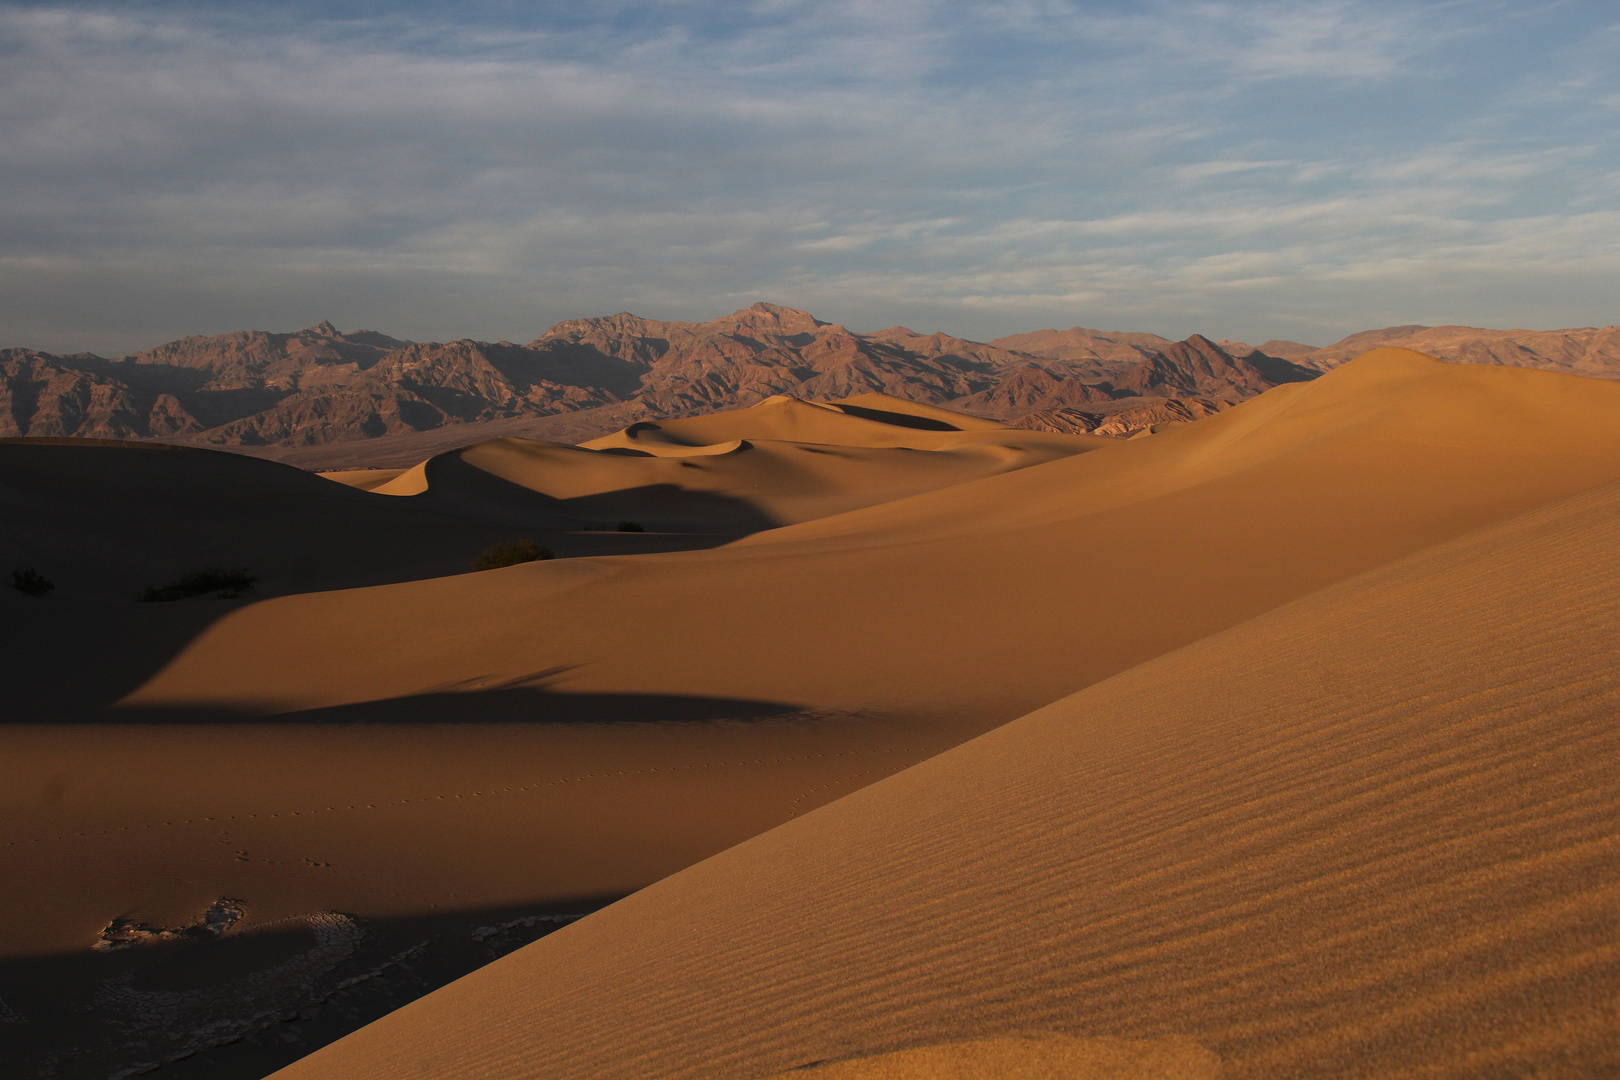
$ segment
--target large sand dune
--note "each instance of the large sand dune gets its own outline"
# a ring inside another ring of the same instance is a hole
[[[1609,484],[1365,574],[1122,674],[685,871],[414,1004],[276,1075],[285,1080],[591,1077],[756,1078],[824,1061],[854,1061],[792,1075],[844,1077],[1065,1075],[1147,1077],[1215,1075],[1197,1048],[1221,1058],[1221,1077],[1591,1077],[1620,1071],[1615,1025],[1620,977],[1613,927],[1620,912],[1620,636],[1620,485]]]
[[[737,413],[621,433],[620,441],[661,444],[646,456],[497,441],[428,462],[419,494],[388,497],[302,476],[330,500],[455,524],[496,522],[516,509],[648,490],[619,465],[690,472],[681,462],[736,470],[680,489],[796,523],[703,551],[560,559],[494,571],[278,597],[157,629],[154,614],[19,598],[0,603],[10,627],[50,627],[14,655],[38,702],[122,700],[86,727],[0,726],[0,843],[18,888],[2,896],[0,1000],[61,975],[60,992],[144,975],[136,952],[62,964],[117,917],[165,927],[193,926],[220,897],[243,902],[241,927],[217,943],[215,974],[184,977],[221,998],[258,975],[259,934],[338,911],[372,928],[348,958],[297,984],[305,994],[390,965],[425,919],[460,934],[545,912],[579,912],[640,887],[1046,704],[1330,585],[1620,476],[1620,385],[1536,371],[1448,366],[1402,350],[1380,350],[1309,383],[1280,388],[1218,416],[1134,442],[1045,437],[992,425],[949,432],[949,417],[853,398],[835,410],[801,402],[770,402],[751,418],[786,416],[767,436],[745,434]],[[146,1045],[147,1062],[189,1052],[208,1016]],[[1128,1049],[1088,1043],[1052,1054],[1181,1054],[1178,1043]],[[298,528],[297,513],[270,502],[267,530]],[[29,707],[36,722],[88,715]],[[905,1047],[875,1039],[842,1055]],[[564,534],[585,543],[644,534]],[[803,1063],[758,1059],[759,1073]],[[413,551],[407,532],[386,542]]]

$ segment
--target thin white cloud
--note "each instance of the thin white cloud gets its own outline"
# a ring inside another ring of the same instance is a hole
[[[1293,166],[1292,162],[1282,161],[1215,160],[1175,167],[1174,174],[1177,180],[1184,184],[1199,184],[1212,178],[1252,172],[1256,170],[1285,168]]]

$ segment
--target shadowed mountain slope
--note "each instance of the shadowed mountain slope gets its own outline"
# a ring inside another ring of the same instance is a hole
[[[160,438],[199,432],[205,426],[188,412],[175,393],[157,389],[142,379],[119,379],[106,374],[114,365],[93,356],[58,357],[25,349],[0,350],[0,437],[62,437],[81,436],[107,439]],[[201,382],[185,373],[171,382],[158,381],[177,391],[183,384]]]

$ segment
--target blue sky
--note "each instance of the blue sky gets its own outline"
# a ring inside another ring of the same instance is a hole
[[[531,339],[557,319],[618,312],[702,320],[766,298],[866,331],[898,323],[977,338],[1068,325],[1325,344],[1358,329],[1412,322],[1543,328],[1620,323],[1620,10],[1610,3],[1483,0],[1432,2],[836,2],[687,3],[627,3],[55,4],[0,4],[0,344],[115,354],[190,333],[334,323],[415,338]]]

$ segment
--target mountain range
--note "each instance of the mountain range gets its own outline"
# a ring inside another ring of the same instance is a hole
[[[578,442],[637,422],[749,405],[778,394],[820,400],[876,391],[1042,430],[1128,435],[1152,424],[1207,415],[1279,384],[1309,380],[1369,348],[1398,344],[1452,361],[1523,366],[1620,378],[1620,327],[1539,332],[1408,326],[1364,332],[1324,348],[1274,340],[1257,347],[1194,335],[1181,342],[1145,333],[1044,330],[979,342],[897,326],[864,335],[793,308],[761,303],[709,322],[658,321],[627,314],[563,321],[528,344],[466,340],[418,344],[373,331],[341,332],[328,321],[291,333],[248,331],[186,338],[114,360],[88,354],[54,355],[23,348],[0,349],[0,436],[148,439],[270,452],[422,433],[477,437],[460,427],[521,424],[525,434]]]

